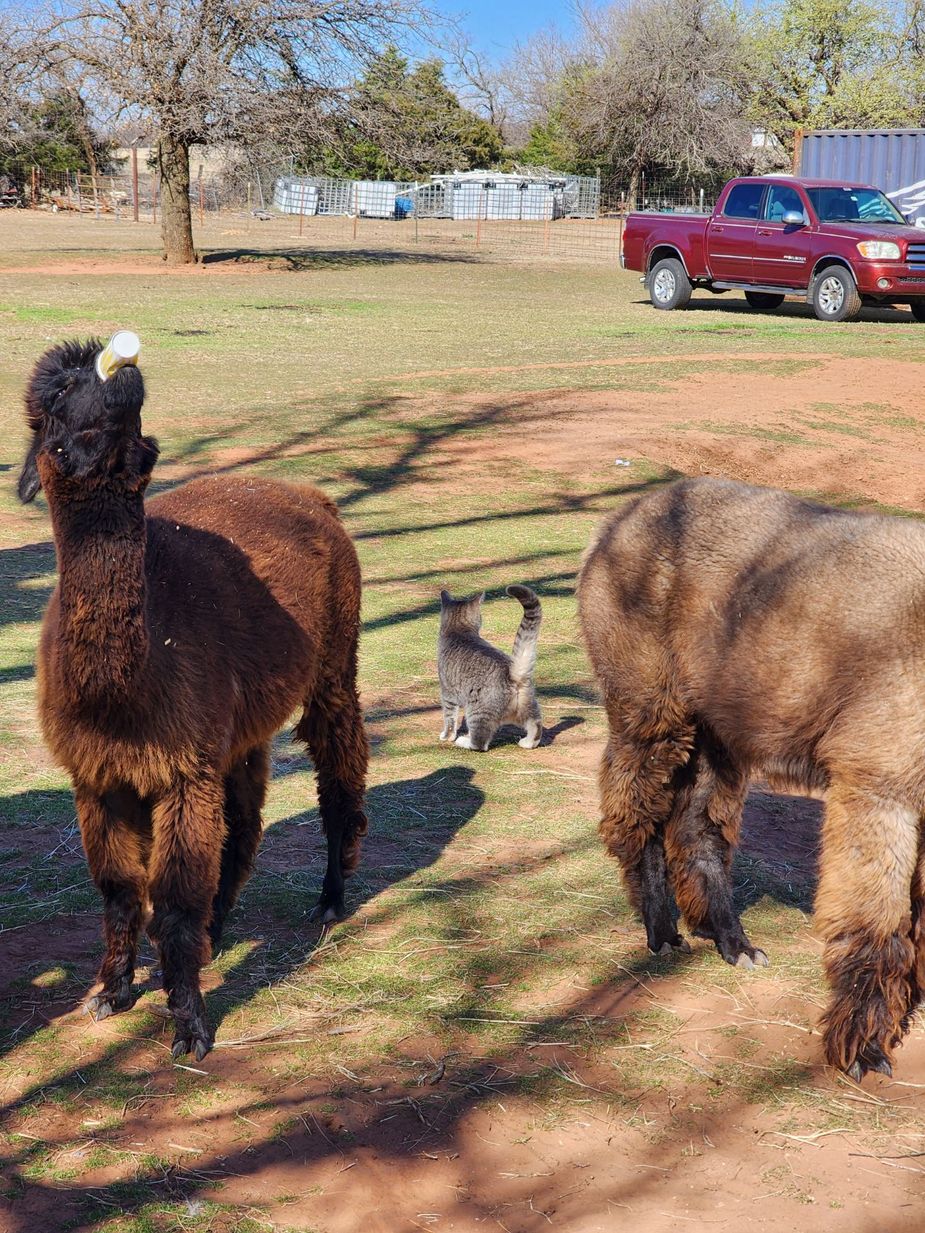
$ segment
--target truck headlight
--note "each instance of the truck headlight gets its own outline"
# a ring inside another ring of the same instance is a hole
[[[863,241],[856,244],[860,255],[868,259],[885,260],[898,260],[901,255],[900,248],[896,243],[878,240],[876,241]]]

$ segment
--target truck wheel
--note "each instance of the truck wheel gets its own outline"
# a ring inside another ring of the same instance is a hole
[[[674,258],[665,258],[657,263],[649,272],[648,287],[651,303],[656,309],[669,310],[686,307],[691,297],[692,288],[686,272],[681,262]]]
[[[925,323],[925,300],[911,301],[910,307],[912,314],[916,321]]]
[[[815,314],[818,320],[839,322],[855,320],[860,313],[862,302],[852,275],[845,267],[833,264],[822,269],[815,278],[812,291],[812,303]]]
[[[758,310],[774,310],[778,308],[783,304],[785,297],[781,294],[750,291],[745,291],[745,297],[750,306]]]

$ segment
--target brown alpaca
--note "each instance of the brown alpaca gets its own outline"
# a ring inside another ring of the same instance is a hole
[[[859,1080],[869,1069],[891,1074],[890,1062],[925,988],[925,843],[925,526],[902,519],[842,512],[771,490],[706,479],[685,481],[633,502],[605,521],[583,564],[578,591],[583,632],[601,687],[610,725],[600,772],[603,840],[620,862],[632,901],[643,916],[650,949],[663,954],[688,945],[677,931],[677,903],[694,934],[712,939],[727,962],[750,966],[768,961],[747,939],[732,903],[729,869],[749,779],[759,775],[783,790],[824,793],[827,800],[816,911],[833,996],[823,1021],[826,1059]]]
[[[315,768],[329,859],[315,916],[330,922],[344,912],[344,878],[356,865],[366,824],[363,802],[368,750],[356,688],[360,577],[356,553],[331,501],[316,489],[253,478],[198,479],[145,505],[144,494],[158,453],[155,441],[141,435],[142,378],[136,367],[122,368],[104,384],[95,373],[98,339],[56,347],[39,360],[26,392],[26,412],[34,436],[18,486],[21,499],[29,501],[43,487],[51,513],[60,579],[45,616],[38,659],[39,710],[45,737],[56,759],[70,772],[88,866],[104,900],[105,956],[98,976],[103,988],[88,1005],[97,1020],[132,1006],[137,936],[149,910],[148,931],[159,947],[165,986],[177,1028],[172,1054],[203,1057],[214,1042],[200,992],[199,973],[252,866],[260,837],[271,737],[297,707],[304,708],[295,733],[307,743]]]

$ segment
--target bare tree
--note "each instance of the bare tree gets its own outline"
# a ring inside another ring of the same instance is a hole
[[[629,195],[634,198],[641,173],[654,166],[686,175],[744,167],[750,158],[751,130],[742,113],[748,75],[740,33],[729,9],[718,0],[634,0],[598,11],[582,10],[586,46],[593,63],[572,92],[573,122],[583,137],[629,174]]]
[[[585,62],[588,54],[579,42],[568,39],[556,26],[548,26],[536,32],[524,42],[516,45],[512,54],[502,66],[501,71],[510,100],[508,104],[508,126],[511,131],[511,139],[522,145],[533,126],[546,123],[559,105],[563,82],[574,69]]]
[[[453,30],[440,48],[446,57],[446,64],[460,102],[475,113],[484,117],[506,140],[511,98],[509,85],[502,67],[492,63],[486,54],[474,46],[469,36],[459,30]]]
[[[0,88],[0,151],[15,149],[21,142],[24,128],[28,122],[28,90],[29,84],[28,63],[32,58],[21,33],[14,30],[6,17],[0,12],[0,80],[3,84]]]
[[[149,122],[157,143],[157,165],[161,181],[163,252],[168,263],[181,264],[195,261],[189,195],[189,151],[193,143],[253,146],[267,136],[278,144],[290,136],[292,148],[314,135],[321,138],[344,99],[346,85],[385,42],[398,40],[421,14],[412,0],[248,0],[60,0],[31,26],[43,48],[43,63],[49,72],[77,72],[99,110],[109,109],[112,118],[129,116]]]

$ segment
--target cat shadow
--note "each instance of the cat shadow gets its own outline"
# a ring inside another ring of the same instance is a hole
[[[554,725],[544,728],[543,735],[540,742],[540,748],[553,744],[556,738],[564,732],[585,722],[584,717],[574,716],[565,716]],[[491,748],[517,744],[524,734],[523,728],[513,724],[504,724],[498,729],[491,742]],[[466,730],[464,725],[460,729],[461,733]]]

